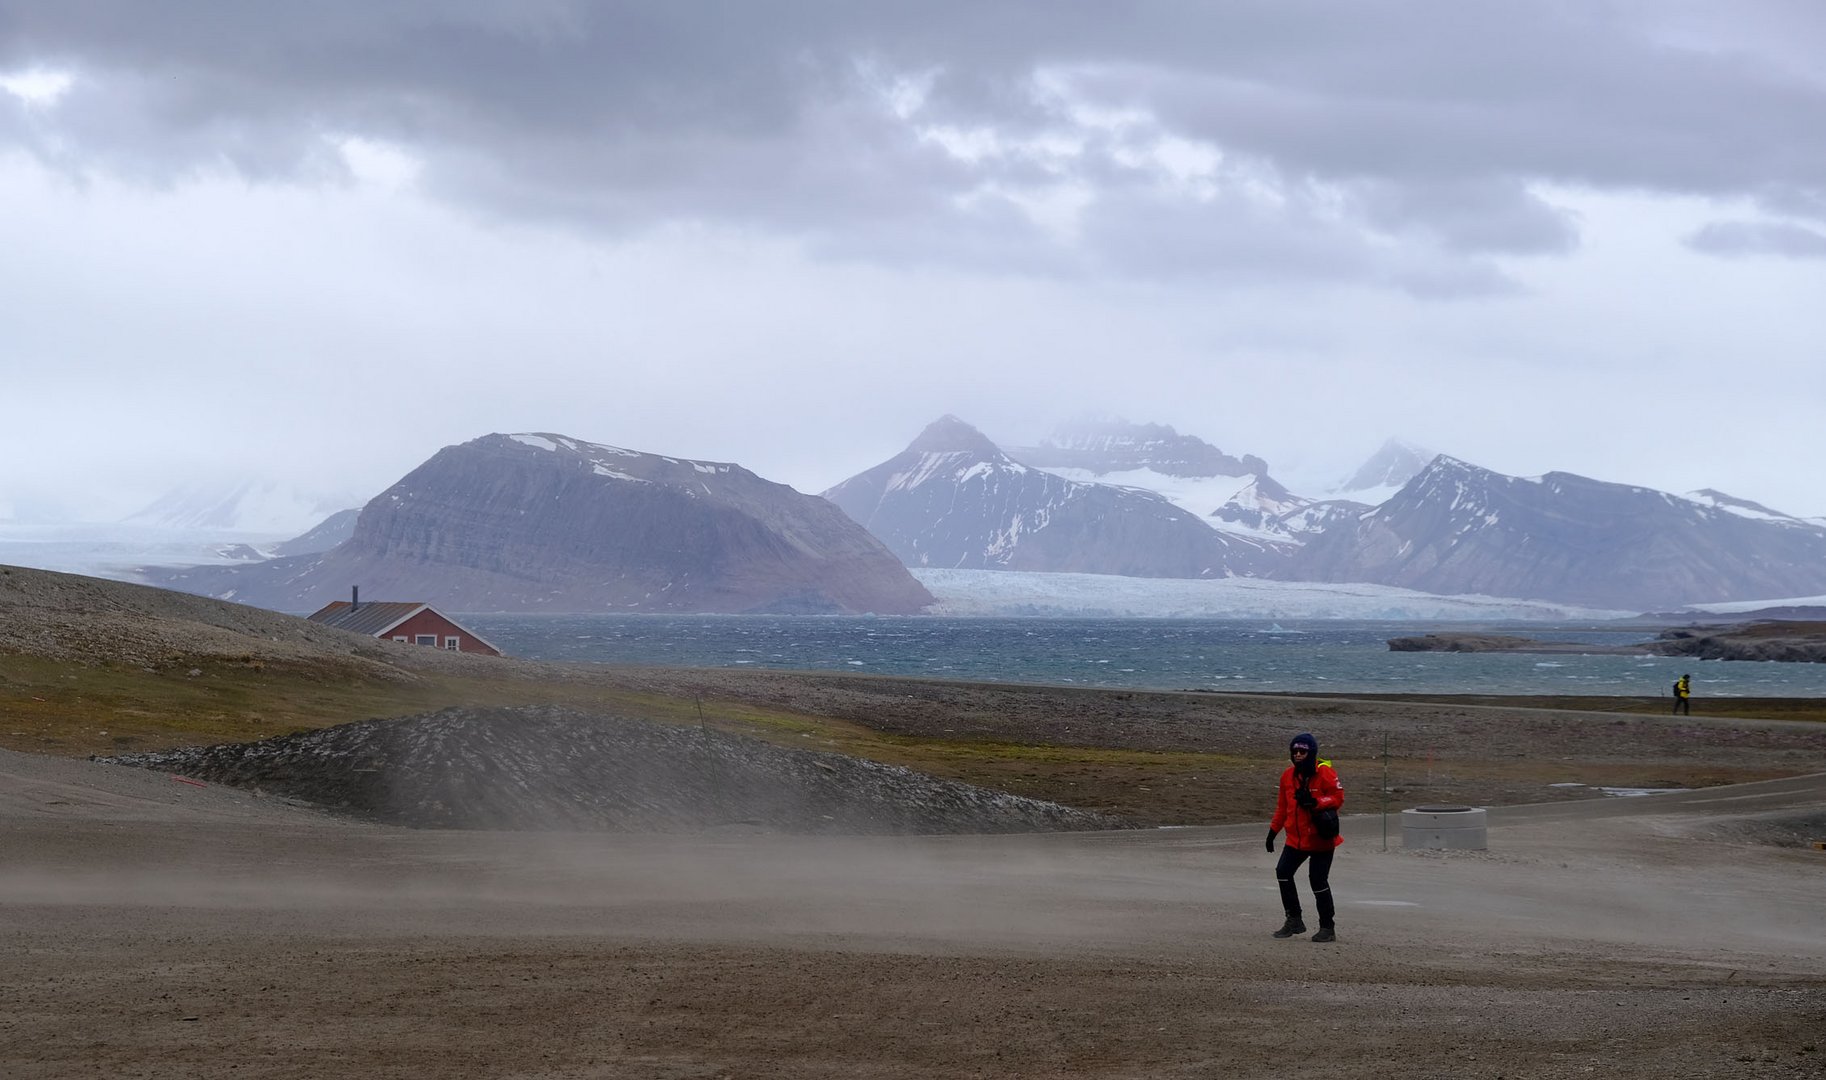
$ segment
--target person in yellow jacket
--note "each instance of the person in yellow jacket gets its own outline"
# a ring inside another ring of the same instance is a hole
[[[1683,714],[1690,715],[1691,678],[1690,674],[1683,674],[1674,685],[1674,693],[1675,697],[1673,710],[1674,714]]]
[[[1310,860],[1309,880],[1321,926],[1311,939],[1317,942],[1335,941],[1335,906],[1328,881],[1336,847],[1342,843],[1337,814],[1343,803],[1343,786],[1330,762],[1319,760],[1316,738],[1308,732],[1294,736],[1289,745],[1290,765],[1280,777],[1276,810],[1268,830],[1266,848],[1272,854],[1277,836],[1285,826],[1288,835],[1275,871],[1286,917],[1284,925],[1272,935],[1283,939],[1306,933],[1306,927],[1294,878],[1301,864]]]

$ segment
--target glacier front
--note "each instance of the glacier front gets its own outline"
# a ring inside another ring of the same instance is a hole
[[[936,599],[927,614],[956,617],[1002,617],[1017,616],[1121,618],[1316,619],[1464,621],[1527,620],[1554,621],[1596,621],[1631,617],[1636,612],[1587,608],[1551,602],[1483,596],[1441,596],[1391,586],[1274,581],[1251,578],[1193,579],[1136,578],[1097,574],[914,568],[912,574]]]

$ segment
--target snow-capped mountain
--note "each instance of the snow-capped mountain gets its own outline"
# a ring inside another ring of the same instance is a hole
[[[1211,524],[1221,530],[1283,543],[1290,539],[1301,540],[1305,538],[1287,527],[1286,522],[1298,519],[1298,515],[1313,504],[1313,500],[1295,495],[1265,473],[1250,478],[1247,483],[1208,516]]]
[[[1343,523],[1351,521],[1373,508],[1368,504],[1347,499],[1326,499],[1306,502],[1280,514],[1272,522],[1273,528],[1279,533],[1303,542]]]
[[[1442,594],[1509,596],[1617,608],[1665,610],[1685,604],[1826,592],[1826,529],[1715,492],[1699,500],[1557,472],[1533,479],[1505,476],[1441,454],[1385,503],[1317,537],[1290,560],[1283,575],[1289,579],[1387,584]]]
[[[1278,547],[1304,540],[1303,532],[1283,526],[1282,521],[1313,502],[1291,492],[1269,475],[1267,462],[1255,455],[1233,456],[1192,435],[1181,435],[1168,425],[1131,423],[1120,419],[1082,419],[1063,426],[1038,446],[1009,448],[1009,457],[1067,480],[1139,489],[1157,494],[1221,532]]]
[[[294,536],[310,529],[334,513],[360,505],[364,498],[346,493],[311,492],[290,484],[254,478],[245,478],[221,483],[191,482],[178,485],[123,521],[138,526],[280,536]]]
[[[1131,423],[1118,418],[1083,418],[1060,426],[1037,447],[1011,448],[1008,452],[1021,462],[1048,470],[1080,470],[1097,476],[1142,471],[1178,478],[1240,477],[1265,475],[1269,469],[1262,459],[1252,455],[1232,456],[1194,436],[1181,435],[1168,425]]]
[[[1332,496],[1373,506],[1381,504],[1398,491],[1425,468],[1438,454],[1391,437],[1350,476],[1332,490]]]
[[[247,567],[205,567],[164,573],[153,584],[284,610],[310,611],[360,585],[370,597],[431,600],[453,611],[879,613],[916,613],[932,599],[878,541],[826,501],[771,482],[733,464],[686,460],[591,443],[553,433],[493,434],[443,449],[362,508],[350,538],[326,553],[286,557]]]
[[[1767,522],[1801,528],[1817,528],[1826,523],[1818,519],[1805,519],[1773,510],[1761,504],[1729,495],[1712,489],[1701,489],[1687,494],[1685,498],[1700,505],[1731,513],[1751,520]]]
[[[976,429],[948,415],[933,423],[899,455],[826,491],[824,495],[878,537],[910,567],[1089,572],[1146,577],[1219,577],[1257,574],[1279,558],[1269,544],[1219,533],[1192,513],[1152,491],[1075,480],[1016,461]]]

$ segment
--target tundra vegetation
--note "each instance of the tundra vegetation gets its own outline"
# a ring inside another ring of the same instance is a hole
[[[476,657],[366,638],[258,609],[132,585],[20,568],[2,568],[0,586],[0,748],[74,756],[104,755],[253,740],[369,719],[417,715],[455,706],[556,705],[661,724],[706,726],[787,746],[840,753],[954,780],[1107,813],[1141,825],[1253,821],[1266,815],[1263,776],[1279,768],[1288,731],[1317,730],[1353,789],[1353,810],[1375,810],[1385,766],[1392,801],[1538,802],[1589,794],[1587,787],[1686,787],[1753,780],[1815,770],[1826,741],[1826,724],[1737,727],[1732,720],[1826,720],[1826,702],[1803,699],[1703,699],[1699,716],[1674,722],[1659,699],[1375,695],[1347,698],[1124,691],[949,682],[834,673],[617,667]]]

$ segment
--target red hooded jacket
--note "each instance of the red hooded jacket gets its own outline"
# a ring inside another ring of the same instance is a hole
[[[1276,810],[1270,825],[1272,831],[1286,830],[1285,846],[1304,851],[1320,851],[1343,844],[1342,835],[1326,839],[1317,834],[1309,811],[1299,806],[1294,797],[1302,782],[1291,765],[1283,773],[1280,780]],[[1329,761],[1320,760],[1308,786],[1316,801],[1315,809],[1341,809],[1344,799],[1342,784]]]

